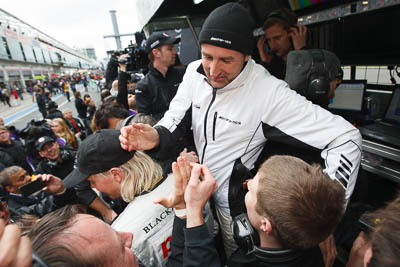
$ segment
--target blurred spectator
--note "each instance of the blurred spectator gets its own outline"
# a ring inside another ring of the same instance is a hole
[[[46,106],[46,102],[45,102],[42,89],[35,85],[34,88],[36,91],[36,102],[38,106],[39,110],[43,117],[43,119],[45,119],[47,115]]]
[[[363,229],[353,244],[347,265],[345,267],[382,267],[380,266],[391,267],[400,266],[400,242],[398,237],[400,236],[400,194],[398,194],[396,198],[390,202],[387,206],[373,212],[361,216],[360,223]]]
[[[54,101],[49,101],[48,106],[48,116],[47,114],[46,119],[51,119],[49,120],[56,118],[63,118],[63,114],[59,109],[58,111],[58,106],[56,102]]]
[[[84,140],[86,136],[85,126],[82,123],[78,118],[74,118],[72,115],[72,111],[69,109],[65,109],[63,112],[63,116],[66,121],[69,128],[74,134],[82,140]]]
[[[27,154],[25,146],[20,142],[16,140],[11,140],[10,138],[10,134],[9,130],[5,127],[4,126],[0,126],[0,149],[4,152],[11,156],[15,164],[16,165],[20,166],[26,170],[31,174],[33,171],[27,160]]]
[[[93,132],[100,129],[107,129],[116,128],[117,124],[129,116],[129,112],[128,111],[123,105],[116,103],[110,102],[112,103],[105,103],[102,105],[100,107],[95,113],[93,125],[94,125],[95,129],[92,128]]]
[[[45,188],[46,192],[42,191],[34,196],[23,196],[20,194],[19,187],[26,184],[31,181],[31,176],[23,168],[16,166],[11,166],[0,172],[0,183],[9,194],[7,203],[13,220],[17,219],[24,214],[29,214],[41,217],[50,212],[67,204],[72,204],[77,202],[74,191],[71,189],[65,190],[61,183],[61,179],[51,175],[37,175],[35,179],[41,179],[47,183]],[[48,193],[53,194],[55,195],[49,195]]]
[[[96,106],[93,100],[89,94],[85,94],[84,97],[84,101],[87,106],[87,117],[89,121],[91,121],[93,117],[96,110]]]
[[[52,120],[51,124],[51,128],[54,133],[57,137],[62,138],[75,150],[77,150],[79,145],[78,139],[77,138],[74,134],[68,127],[64,119],[60,118],[56,118]]]

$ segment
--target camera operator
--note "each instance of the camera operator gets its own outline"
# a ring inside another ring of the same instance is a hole
[[[144,113],[148,115],[152,115],[155,120],[158,121],[163,117],[164,113],[168,110],[169,104],[176,93],[179,85],[182,81],[185,68],[180,68],[175,66],[177,52],[173,45],[179,43],[181,38],[171,37],[164,33],[153,33],[148,39],[146,45],[146,52],[151,62],[148,65],[149,70],[145,77],[137,83],[135,93],[138,113]],[[119,77],[119,84],[123,87],[123,78],[125,81],[131,78],[125,71],[124,64],[120,64],[121,70]]]
[[[278,9],[269,13],[262,27],[265,33],[258,41],[257,44],[258,49],[261,60],[261,64],[274,76],[282,80],[285,78],[287,57],[290,51],[304,49],[310,49],[306,44],[307,31],[306,27],[297,23],[296,15],[288,9]]]

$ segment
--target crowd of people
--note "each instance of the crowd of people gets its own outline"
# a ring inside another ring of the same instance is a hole
[[[115,70],[115,80],[100,92],[101,102],[96,105],[88,93],[83,96],[67,79],[58,84],[70,101],[69,90],[74,93],[77,118],[71,109],[59,110],[57,105],[50,97],[52,92],[39,85],[33,87],[43,120],[30,122],[26,128],[21,130],[4,126],[4,122],[0,117],[0,266],[327,266],[333,266],[337,254],[338,236],[347,230],[340,227],[351,204],[351,197],[357,182],[361,158],[361,136],[358,130],[343,118],[330,113],[326,108],[343,76],[339,60],[332,52],[308,47],[306,43],[306,27],[298,25],[290,12],[281,10],[269,14],[263,26],[264,32],[257,44],[260,63],[252,59],[254,22],[247,9],[237,3],[228,3],[217,8],[206,18],[199,36],[201,59],[184,66],[177,64],[177,52],[174,47],[181,39],[164,33],[153,33],[147,40],[145,49],[150,61],[146,75],[140,81],[129,73],[125,62],[128,55],[121,55]],[[399,266],[398,218],[400,195],[384,208],[360,217],[363,226],[355,234],[347,266]],[[304,60],[302,71],[296,71],[294,65],[299,59]]]

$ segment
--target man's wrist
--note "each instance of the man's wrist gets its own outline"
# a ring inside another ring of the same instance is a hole
[[[191,208],[187,208],[187,216],[186,214],[187,222],[187,228],[191,228],[199,226],[203,224],[204,224],[203,211],[203,209]]]

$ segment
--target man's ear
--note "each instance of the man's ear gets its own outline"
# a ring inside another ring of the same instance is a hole
[[[372,246],[371,246],[365,251],[364,258],[364,266],[367,267],[371,260],[373,255]]]
[[[273,228],[271,221],[267,218],[266,217],[262,217],[260,228],[262,232],[269,234],[272,234]]]
[[[155,58],[160,56],[160,51],[158,49],[154,48],[153,50],[152,48],[152,53],[154,57]]]
[[[122,170],[119,168],[112,168],[110,171],[111,174],[115,182],[119,183],[120,184],[122,183],[123,175],[124,174]]]

